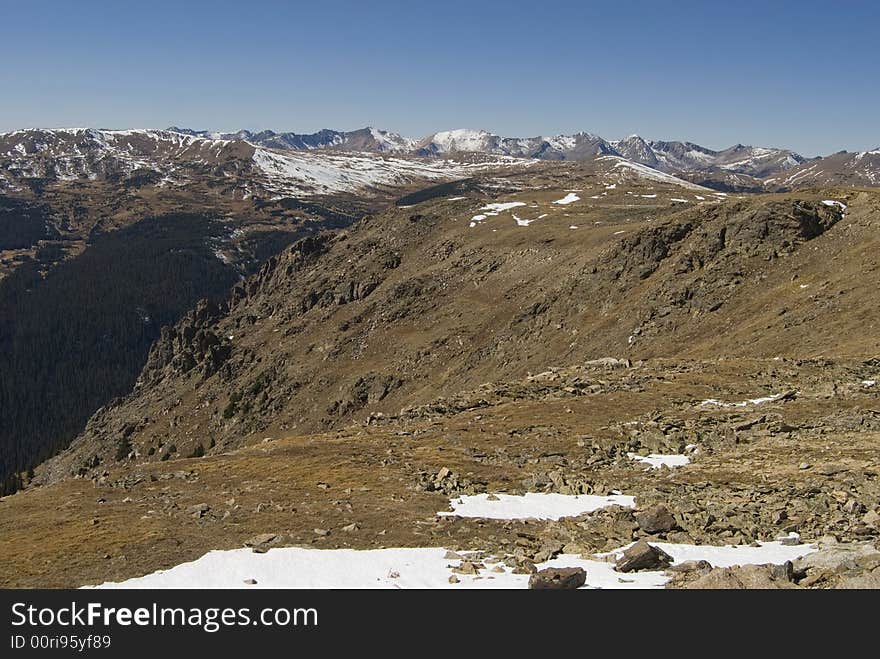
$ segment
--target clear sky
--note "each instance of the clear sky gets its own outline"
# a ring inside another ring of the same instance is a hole
[[[346,130],[371,125],[415,137],[452,127],[482,128],[512,137],[587,131],[613,140],[635,132],[650,139],[687,139],[718,149],[737,143],[789,147],[808,155],[878,147],[880,137],[880,1],[818,2],[813,0],[661,1],[454,0],[353,2],[341,0],[282,1],[51,0],[0,0],[0,131],[24,127],[165,127],[172,125],[223,130],[242,128],[309,132],[326,127]]]

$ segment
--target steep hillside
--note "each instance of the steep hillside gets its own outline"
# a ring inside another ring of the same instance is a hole
[[[0,197],[0,409],[0,493],[16,489],[18,476],[67,445],[98,407],[130,390],[162,325],[173,324],[202,297],[225,298],[232,283],[255,272],[267,258],[297,239],[323,230],[344,227],[363,215],[365,206],[329,199],[322,204],[285,200],[240,199],[211,189],[200,183],[175,189],[157,188],[150,183],[126,185],[107,180],[69,182]]]
[[[634,358],[687,356],[696,357],[854,356],[880,353],[873,326],[879,275],[875,256],[879,198],[872,192],[832,192],[735,200],[636,176],[606,164],[604,169],[569,169],[563,178],[508,178],[509,192],[490,199],[475,193],[435,199],[368,218],[342,235],[308,239],[270,260],[258,275],[236,286],[225,305],[203,305],[174,328],[163,331],[131,396],[97,413],[69,451],[47,466],[39,478],[50,481],[71,473],[88,473],[120,460],[161,460],[229,449],[266,436],[322,430],[478,385],[486,380],[519,377],[529,372],[611,355]]]

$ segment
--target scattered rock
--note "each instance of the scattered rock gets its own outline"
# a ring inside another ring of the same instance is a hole
[[[526,559],[517,560],[516,564],[512,572],[515,574],[530,574],[535,573],[537,569],[533,561]]]
[[[668,570],[672,572],[679,573],[706,572],[710,571],[712,568],[711,564],[707,561],[703,560],[690,560],[679,564],[670,566]]]
[[[814,576],[823,570],[833,574],[859,568],[858,562],[865,560],[878,553],[876,549],[869,543],[842,544],[828,546],[817,552],[810,553],[794,561],[794,570],[796,579],[801,579],[807,576]],[[814,575],[808,575],[808,571],[813,571]]]
[[[277,534],[269,533],[264,533],[253,537],[245,541],[244,545],[251,548],[256,553],[266,553],[270,547],[278,542],[280,539]]]
[[[777,538],[781,545],[786,546],[796,546],[801,544],[801,540],[800,535],[794,532],[792,532],[785,536],[781,536]]]
[[[837,589],[863,589],[880,590],[880,570],[876,569],[869,573],[867,572],[855,575],[842,577],[834,586]]]
[[[453,572],[460,574],[471,575],[475,575],[479,574],[479,567],[483,567],[481,565],[468,561],[461,561],[458,566],[452,568]]]
[[[665,535],[668,542],[679,544],[694,544],[694,538],[689,534],[685,532],[672,532]]]
[[[682,588],[689,589],[792,589],[798,587],[785,578],[775,578],[772,566],[745,565],[726,568],[715,568],[691,582],[685,584]]]
[[[196,518],[202,518],[210,510],[210,506],[206,503],[202,503],[191,506],[185,510],[186,514]]]

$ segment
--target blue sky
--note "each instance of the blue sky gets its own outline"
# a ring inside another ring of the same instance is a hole
[[[652,139],[689,139],[716,149],[741,143],[789,147],[811,156],[880,146],[880,2],[750,1],[582,2],[526,1],[351,2],[332,0],[305,3],[252,0],[248,2],[0,0],[0,131],[32,126],[248,128],[310,132],[324,127],[350,129],[371,125],[415,136],[455,127],[483,128],[506,135],[527,136],[589,130],[612,140],[635,132]]]

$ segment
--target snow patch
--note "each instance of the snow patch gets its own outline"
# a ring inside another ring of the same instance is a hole
[[[489,211],[497,215],[498,213],[509,210],[516,207],[525,206],[526,202],[500,202],[498,203],[490,203],[480,208],[480,210]]]
[[[668,455],[660,454],[651,454],[647,456],[642,456],[632,452],[628,452],[628,457],[638,462],[649,465],[653,469],[659,469],[664,466],[671,468],[684,466],[690,463],[690,459],[688,456],[673,454]]]
[[[729,403],[723,402],[717,399],[708,399],[701,402],[699,406],[713,406],[726,408],[741,407],[746,407],[750,405],[760,405],[769,402],[776,401],[786,394],[777,394],[769,396],[757,398],[739,402]]]
[[[580,198],[577,194],[569,193],[564,198],[557,200],[551,203],[561,205],[567,205],[580,200]]]
[[[847,209],[847,205],[842,202],[834,200],[823,200],[822,203],[827,206],[832,207],[839,207],[844,213]]]
[[[523,519],[532,518],[552,520],[580,515],[613,505],[628,507],[634,507],[634,497],[623,495],[600,496],[594,495],[566,495],[554,493],[527,493],[523,496],[503,494],[483,494],[461,497],[450,502],[453,512],[439,512],[439,516],[471,517],[489,519]]]

